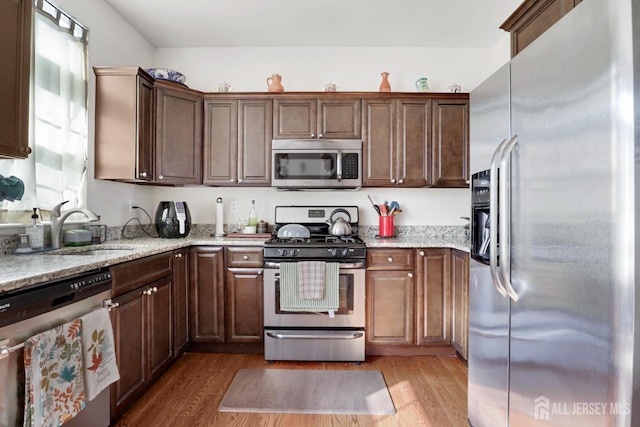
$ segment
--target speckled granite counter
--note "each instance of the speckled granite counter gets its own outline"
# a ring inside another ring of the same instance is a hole
[[[183,239],[168,239],[144,238],[109,241],[99,245],[76,248],[66,248],[56,251],[25,255],[10,255],[0,256],[0,295],[4,292],[68,276],[74,275],[151,255],[185,247],[201,245],[214,246],[263,246],[264,239],[213,237],[206,235],[193,235]],[[362,230],[361,235],[368,247],[375,248],[391,247],[410,248],[445,247],[469,252],[468,238],[464,233],[448,234],[400,233],[396,239],[378,239],[367,230]],[[81,252],[91,250],[91,254]]]

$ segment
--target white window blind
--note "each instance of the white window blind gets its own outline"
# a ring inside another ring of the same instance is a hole
[[[30,212],[33,207],[49,210],[62,201],[69,200],[68,206],[86,207],[87,135],[88,45],[88,30],[53,4],[45,0],[35,0],[34,37],[34,61],[32,67],[30,143],[32,154],[25,160],[0,160],[0,174],[6,176],[15,175],[25,182],[25,193],[21,199],[13,202],[3,201],[0,222],[24,222],[23,213]]]

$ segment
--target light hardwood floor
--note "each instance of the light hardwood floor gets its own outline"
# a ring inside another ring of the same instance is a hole
[[[162,378],[116,423],[115,427],[145,427],[256,426],[429,426],[434,427],[467,426],[467,369],[464,363],[455,356],[369,357],[359,366],[352,363],[284,362],[267,363],[262,355],[197,353],[187,353],[178,360]],[[237,371],[243,368],[301,369],[380,370],[384,376],[397,412],[391,416],[274,414],[218,412],[217,408]]]

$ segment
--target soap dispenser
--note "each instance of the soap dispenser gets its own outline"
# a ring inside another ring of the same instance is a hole
[[[44,225],[39,221],[39,217],[37,213],[37,208],[33,208],[32,222],[26,226],[26,233],[29,238],[29,243],[32,250],[43,249],[44,245]]]

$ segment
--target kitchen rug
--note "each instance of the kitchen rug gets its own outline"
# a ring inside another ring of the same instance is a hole
[[[319,370],[263,369],[240,369],[236,375],[222,400],[218,409],[223,412],[259,412],[282,413],[326,414],[395,415],[395,408],[381,372],[377,371]]]

